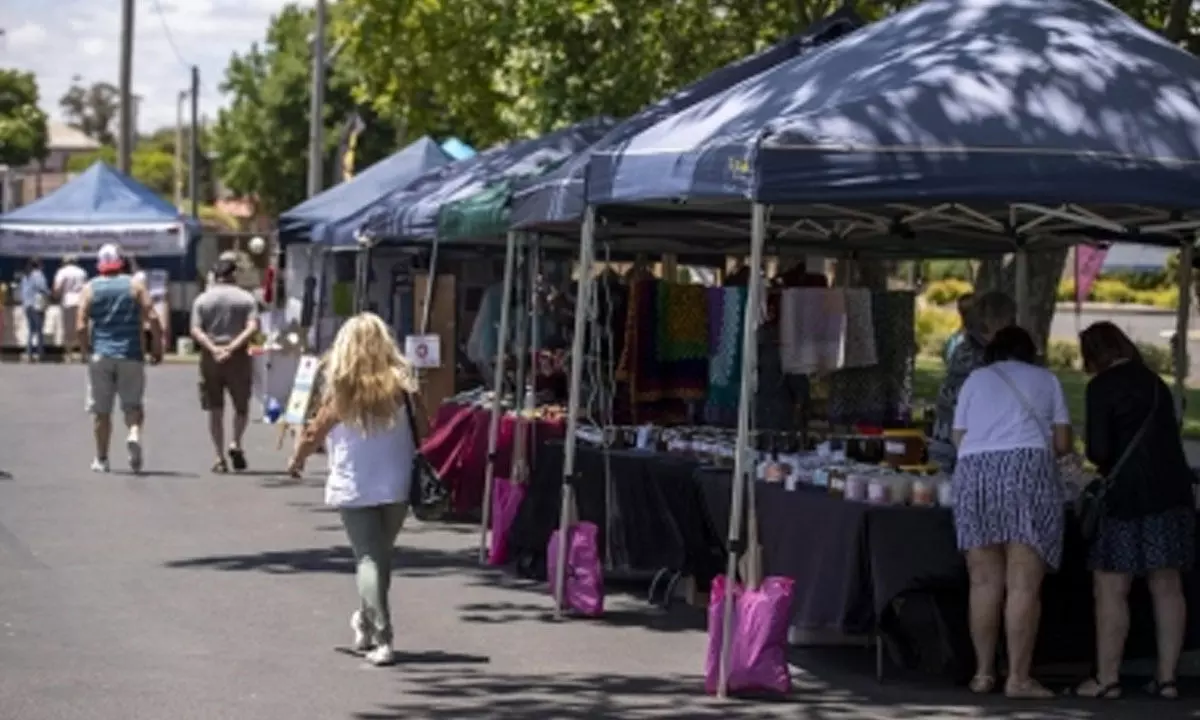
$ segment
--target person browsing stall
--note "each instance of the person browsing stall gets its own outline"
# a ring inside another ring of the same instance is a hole
[[[99,274],[86,285],[81,293],[77,327],[81,353],[88,358],[88,411],[93,414],[96,452],[91,469],[96,472],[108,472],[110,468],[108,454],[112,430],[111,418],[114,402],[119,399],[128,429],[127,446],[130,469],[139,473],[143,465],[142,431],[145,418],[143,401],[145,387],[145,363],[148,358],[162,360],[162,335],[155,329],[147,341],[141,329],[150,320],[153,328],[159,327],[145,287],[123,272],[125,264],[119,248],[113,244],[106,244],[98,251],[97,262]]]
[[[289,473],[299,476],[308,457],[324,443],[327,448],[329,470],[325,488],[325,504],[338,509],[354,553],[360,606],[351,617],[355,650],[365,652],[370,663],[382,666],[393,662],[393,629],[388,601],[394,544],[406,517],[416,449],[410,402],[414,401],[418,386],[411,366],[403,356],[386,324],[376,314],[364,313],[352,318],[341,327],[324,361],[322,392],[315,418],[306,426],[289,463]]]
[[[1169,699],[1178,698],[1176,675],[1186,627],[1187,613],[1181,574],[1194,566],[1196,516],[1193,491],[1195,477],[1187,463],[1169,388],[1146,364],[1132,341],[1111,322],[1098,322],[1080,333],[1080,347],[1085,369],[1092,377],[1086,389],[1086,454],[1101,476],[1111,478],[1113,484],[1104,499],[1105,511],[1095,536],[1091,539],[1088,562],[1093,574],[1096,627],[1096,675],[1075,688],[1076,695],[1109,699],[1121,696],[1119,673],[1130,622],[1128,596],[1134,577],[1145,577],[1153,602],[1158,654],[1155,678],[1143,689],[1151,695]]]
[[[79,343],[77,332],[79,304],[83,289],[88,280],[87,272],[80,267],[76,255],[66,255],[63,259],[63,263],[55,274],[53,285],[53,294],[60,304],[62,316],[62,326],[64,337],[64,358],[69,361],[72,352],[78,349]],[[81,361],[85,359],[82,355]]]
[[[1053,695],[1030,675],[1041,610],[1040,590],[1044,574],[1061,566],[1064,527],[1064,495],[1057,476],[1057,456],[1072,453],[1072,432],[1063,390],[1056,376],[1038,364],[1037,348],[1030,334],[1022,328],[1011,326],[998,331],[985,348],[984,366],[970,373],[958,397],[952,428],[959,455],[953,477],[953,510],[958,546],[966,555],[970,584],[969,600],[970,632],[978,666],[970,687],[976,693],[990,692],[996,684],[996,652],[1002,617],[1008,658],[1005,695],[1018,698],[1045,698]]]
[[[235,284],[237,265],[234,260],[223,258],[217,261],[212,270],[213,283],[195,300],[192,308],[190,334],[200,348],[200,392],[202,409],[208,413],[210,435],[216,456],[212,471],[219,473],[228,472],[224,434],[224,404],[227,393],[234,409],[232,441],[228,448],[229,461],[236,471],[246,470],[247,464],[242,441],[249,422],[249,408],[253,384],[253,361],[249,353],[249,346],[258,329],[258,304],[253,295]]]

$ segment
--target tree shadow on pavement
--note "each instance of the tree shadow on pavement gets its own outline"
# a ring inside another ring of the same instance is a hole
[[[545,600],[540,603],[515,603],[509,602],[475,603],[458,606],[463,622],[482,624],[501,624],[522,622],[545,623],[577,622],[617,628],[639,628],[655,632],[699,632],[704,630],[706,622],[704,612],[679,603],[665,610],[647,604],[638,606],[635,598],[629,598],[630,607],[607,609],[600,617],[588,618],[567,616],[561,620],[555,617],[552,597],[543,589]]]
[[[272,574],[326,573],[354,573],[355,561],[349,548],[344,546],[332,546],[324,548],[313,548],[273,551],[236,555],[209,556],[176,560],[165,563],[165,567],[173,569],[203,569],[239,572],[254,571]],[[398,547],[393,561],[394,573],[399,576],[420,577],[454,574],[475,566],[473,553],[461,551],[443,551],[426,548]]]
[[[873,678],[856,677],[851,683],[833,682],[809,671],[797,670],[793,672],[793,692],[783,699],[721,700],[705,695],[702,676],[593,674],[516,675],[472,668],[455,668],[453,672],[403,674],[402,700],[351,715],[358,720],[394,720],[415,718],[468,720],[478,718],[497,720],[552,718],[567,720],[603,719],[650,720],[673,718],[739,720],[777,718],[803,718],[809,720],[846,720],[851,718],[901,720],[932,718],[950,720],[986,718],[997,720],[1099,720],[1147,717],[1163,704],[1155,701],[1087,702],[1057,699],[1045,702],[1011,701],[999,696],[979,698],[964,689],[877,683]]]

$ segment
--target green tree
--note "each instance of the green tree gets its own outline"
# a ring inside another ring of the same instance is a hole
[[[148,188],[168,199],[172,198],[174,190],[174,155],[153,147],[143,148],[139,147],[131,155],[131,176]],[[82,172],[99,160],[115,167],[117,161],[116,150],[110,146],[104,146],[95,151],[72,156],[68,162],[68,172]]]
[[[117,87],[107,82],[99,82],[85,86],[80,76],[75,76],[70,87],[59,100],[59,105],[70,125],[92,138],[106,145],[115,144],[114,126],[119,112],[120,93]]]
[[[0,69],[0,165],[20,167],[45,157],[47,150],[48,131],[46,114],[38,107],[39,93],[36,78],[32,73],[9,69]]]
[[[309,36],[313,28],[312,11],[290,4],[273,17],[263,43],[252,46],[248,52],[232,56],[220,89],[232,97],[229,107],[221,111],[210,141],[217,158],[219,174],[225,186],[238,195],[255,198],[260,212],[275,216],[305,199],[308,158],[311,55]],[[356,107],[352,94],[353,69],[340,54],[331,65],[323,117],[325,148],[325,185],[339,179],[334,157],[344,123]],[[399,140],[393,125],[365,111],[366,130],[361,134],[356,155],[356,166],[362,167],[396,150]]]

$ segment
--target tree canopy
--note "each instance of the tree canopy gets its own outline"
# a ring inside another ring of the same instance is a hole
[[[38,107],[39,93],[36,79],[32,73],[9,69],[0,69],[0,165],[20,167],[45,157],[47,151],[48,131],[46,114]]]
[[[90,137],[105,145],[113,145],[115,141],[114,126],[118,119],[120,100],[120,90],[109,82],[97,82],[86,86],[80,76],[75,76],[70,87],[59,100],[59,104],[69,124]]]

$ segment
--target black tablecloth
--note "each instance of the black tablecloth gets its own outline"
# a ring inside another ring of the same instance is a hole
[[[703,581],[722,571],[723,551],[706,518],[705,505],[693,476],[699,463],[685,458],[636,450],[601,450],[580,445],[576,452],[576,497],[580,519],[594,523],[601,529],[601,552],[608,554],[608,566],[619,571],[654,572],[662,569],[693,575]],[[539,577],[544,576],[546,548],[550,535],[558,526],[563,470],[562,441],[552,440],[539,445],[536,469],[526,496],[510,530],[509,548],[524,573]],[[607,515],[606,477],[610,478],[614,505],[611,515]]]
[[[905,601],[918,593],[937,596],[952,634],[966,632],[966,565],[957,549],[951,513],[948,509],[876,506],[837,499],[817,489],[804,487],[791,492],[780,486],[760,484],[755,487],[765,574],[788,576],[796,581],[795,624],[808,628],[830,628],[849,633],[902,630]],[[1068,523],[1061,571],[1047,576],[1042,589],[1043,612],[1036,655],[1039,663],[1080,661],[1092,658],[1094,642],[1091,580],[1086,565],[1085,545],[1072,518]],[[713,525],[722,537],[727,536],[732,481],[728,470],[700,469],[696,474]],[[1128,656],[1153,656],[1155,647],[1153,623],[1148,594],[1143,583],[1136,583],[1131,598],[1131,629],[1127,647]],[[1190,608],[1200,608],[1200,579],[1194,574],[1185,577]],[[1189,614],[1188,647],[1200,647],[1200,620],[1195,611]],[[953,639],[962,648],[964,638]]]

